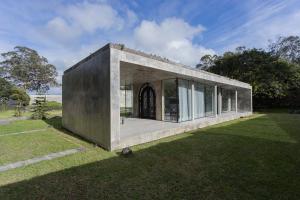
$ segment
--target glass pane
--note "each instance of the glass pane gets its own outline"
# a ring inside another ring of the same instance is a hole
[[[178,88],[179,106],[179,121],[184,121],[191,120],[191,91],[190,82],[186,80],[183,80],[179,79],[178,82]]]
[[[194,86],[194,117],[197,118],[204,117],[204,108],[205,110],[204,103],[204,87],[203,85],[199,83],[195,83]]]
[[[212,86],[205,86],[205,116],[209,116],[214,115],[214,87]]]
[[[178,106],[177,91],[176,79],[168,79],[170,80],[165,80],[163,81],[164,87],[164,102],[165,106],[164,111],[164,120],[167,121],[176,121],[177,123],[177,117],[178,113],[177,110]]]
[[[229,105],[230,103],[228,90],[222,89],[222,112],[228,112],[229,110],[230,105],[229,107]]]
[[[222,89],[222,112],[226,112],[235,111],[235,91],[230,89]]]
[[[133,113],[133,96],[132,85],[124,85],[120,86],[120,116],[125,117],[132,117]]]
[[[236,104],[235,91],[233,90],[231,90],[231,111],[235,111],[236,109]]]

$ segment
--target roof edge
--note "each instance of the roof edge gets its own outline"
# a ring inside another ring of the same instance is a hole
[[[228,80],[234,81],[240,83],[246,84],[252,87],[249,83],[247,83],[234,79],[228,78],[230,77],[223,76],[213,73],[209,72],[199,69],[194,68],[183,64],[176,62],[164,57],[159,56],[154,54],[146,53],[142,51],[129,48],[128,48],[123,44],[112,43],[108,43],[102,47],[80,61],[71,67],[64,71],[64,74],[69,72],[75,69],[81,64],[85,62],[93,57],[106,50],[112,48],[130,53],[132,53],[141,56],[170,64],[185,68],[190,70],[199,71],[205,74],[206,74],[222,78],[226,78]]]
[[[102,47],[94,52],[92,53],[88,56],[84,58],[72,66],[64,71],[64,75],[65,74],[75,69],[81,64],[89,60],[97,55],[102,52],[110,48],[112,44],[113,43],[108,43]]]

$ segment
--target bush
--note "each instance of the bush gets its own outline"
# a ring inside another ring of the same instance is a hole
[[[46,108],[46,98],[42,96],[37,96],[39,97],[36,97],[34,102],[32,106],[32,110],[33,114],[32,115],[32,119],[46,119],[47,114],[46,111],[47,111]]]
[[[16,101],[19,106],[28,106],[30,101],[30,98],[28,94],[23,89],[15,87],[13,87],[10,92],[12,94],[9,97],[9,99]]]
[[[62,104],[58,102],[54,101],[47,101],[46,104],[46,108],[48,111],[53,110],[58,110],[62,109]]]

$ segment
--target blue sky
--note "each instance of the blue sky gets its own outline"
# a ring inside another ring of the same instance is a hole
[[[188,1],[178,0],[139,0],[98,0],[71,0],[65,1],[23,0],[17,1],[1,0],[0,9],[0,52],[7,52],[17,45],[22,45],[35,49],[42,55],[48,58],[50,62],[56,66],[60,74],[58,78],[60,82],[63,71],[105,44],[109,42],[122,43],[129,47],[164,56],[187,65],[194,66],[204,54],[220,54],[228,50],[232,50],[239,46],[266,48],[269,40],[275,40],[278,36],[300,35],[300,0],[249,0],[245,1],[237,0],[192,0]],[[61,88],[52,88],[49,93],[61,93]]]

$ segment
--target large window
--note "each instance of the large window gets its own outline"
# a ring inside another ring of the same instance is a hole
[[[172,121],[181,122],[190,120],[194,117],[195,119],[207,116],[213,116],[215,111],[214,108],[214,86],[205,85],[205,84],[182,79],[170,79],[163,81],[164,87],[164,99],[165,105],[164,109],[165,117],[165,121]],[[193,97],[192,94],[192,82],[194,85]]]
[[[164,106],[165,104],[164,111],[164,120],[167,121],[172,121],[177,122],[178,118],[178,107],[177,88],[177,83],[176,79],[168,79],[170,80],[165,80],[163,81],[164,87],[163,85],[164,91]]]
[[[132,85],[124,85],[120,86],[120,116],[125,117],[132,117],[133,113],[133,96]]]
[[[178,89],[179,107],[179,120],[180,122],[190,120],[192,119],[192,114],[191,110],[192,106],[191,91],[191,86],[190,81],[186,80],[178,79]]]
[[[251,106],[251,90],[245,89],[240,89],[240,91],[239,89],[237,93],[238,95],[238,100],[237,104],[238,102],[237,108],[238,106],[238,112],[250,112],[252,111]]]
[[[195,83],[194,86],[194,118],[197,118],[204,117],[205,113],[205,100],[204,98],[205,94],[204,89],[204,85],[203,85],[199,83]]]
[[[230,96],[231,102],[231,111],[236,111],[236,99],[235,94],[236,96],[235,91],[236,90],[231,90],[230,93],[231,98]]]
[[[205,116],[210,116],[214,115],[214,87],[212,86],[205,86]]]
[[[235,92],[234,90],[222,89],[222,112],[226,112],[235,111]]]

